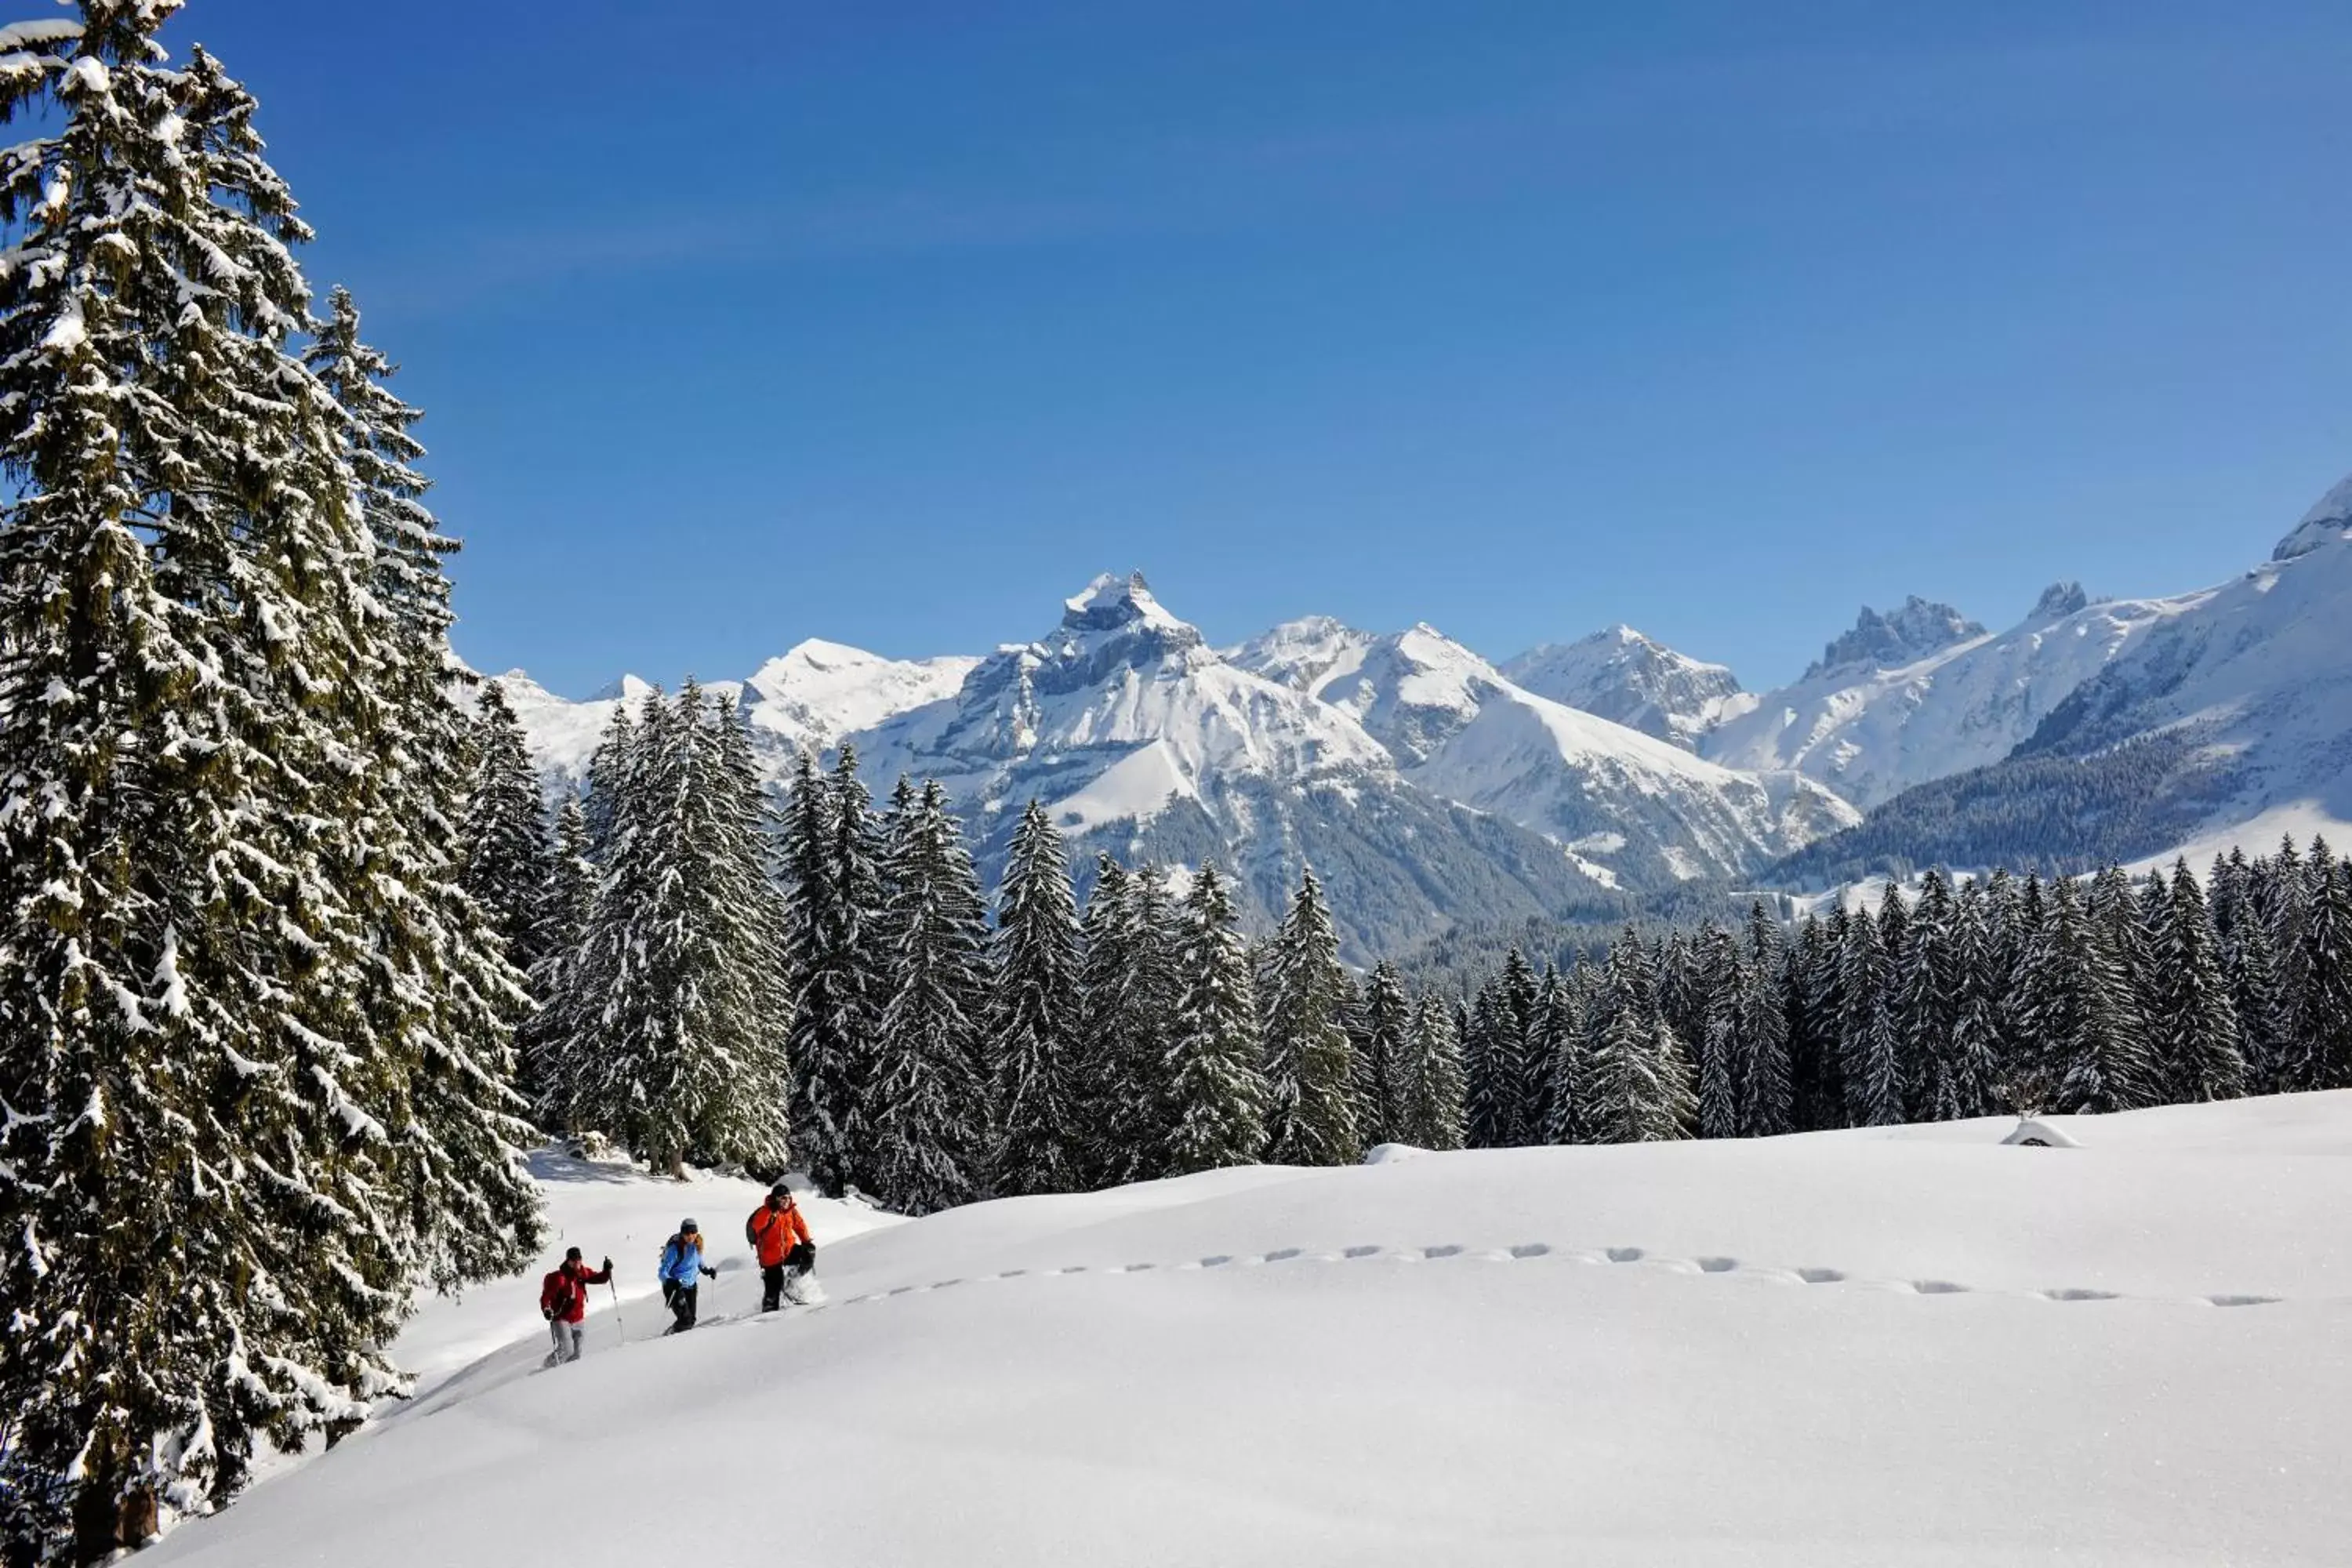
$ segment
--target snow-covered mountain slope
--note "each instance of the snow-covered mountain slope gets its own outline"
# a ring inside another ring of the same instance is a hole
[[[1481,658],[1425,624],[1386,637],[1362,634],[1325,620],[1280,626],[1236,652],[1236,661],[1301,687],[1356,720],[1390,751],[1410,781],[1430,793],[1504,817],[1561,843],[1597,877],[1616,887],[1655,888],[1701,876],[1733,874],[1853,823],[1859,815],[1829,792],[1793,773],[1765,779],[1710,764],[1668,742],[1525,690]]]
[[[1381,743],[1349,713],[1208,648],[1198,631],[1160,606],[1141,577],[1101,576],[1066,603],[1059,626],[1039,641],[1005,647],[981,663],[952,696],[908,710],[856,737],[866,775],[877,793],[900,774],[939,779],[968,816],[989,876],[1012,823],[1027,799],[1042,800],[1079,847],[1192,865],[1213,858],[1236,871],[1261,922],[1278,912],[1305,863],[1324,876],[1353,954],[1365,955],[1454,920],[1517,916],[1593,897],[1601,889],[1553,846],[1489,823],[1411,786]]]
[[[2325,497],[2278,545],[2272,559],[2228,584],[2177,602],[2184,607],[2132,645],[2056,708],[2021,751],[2021,757],[2090,754],[2135,737],[2161,734],[2184,741],[2184,768],[2198,768],[2211,789],[2215,769],[2227,792],[2208,816],[2209,829],[2284,809],[2315,809],[2336,821],[2352,818],[2352,479]]]
[[[1996,636],[1916,599],[1890,618],[1865,609],[1858,626],[1831,645],[1830,655],[1793,686],[1763,694],[1750,711],[1729,719],[1701,740],[1700,754],[1726,766],[1752,771],[1797,770],[1866,809],[1914,784],[1998,762],[2027,739],[2051,710],[2153,627],[2194,608],[2205,595],[2091,603],[2070,584],[2053,586],[2021,623]],[[1878,663],[1870,649],[1895,653],[1897,663]]]
[[[715,1324],[667,1341],[633,1303],[624,1346],[600,1291],[583,1363],[537,1375],[538,1324],[407,1409],[152,1551],[156,1568],[500,1568],[557,1555],[572,1568],[907,1565],[1620,1564],[1772,1568],[2338,1563],[2352,1523],[2341,1452],[2352,1362],[2341,1350],[2352,1253],[2328,1244],[2352,1198],[2352,1096],[2336,1093],[2071,1120],[2075,1149],[2002,1147],[2006,1121],[1738,1142],[1419,1155],[1345,1170],[1241,1169],[1091,1194],[982,1205],[822,1245],[825,1308]],[[722,1255],[706,1310],[740,1313],[757,1298],[731,1211],[700,1216]],[[642,1238],[614,1254],[643,1274]]]
[[[959,656],[896,661],[844,645],[809,638],[764,665],[747,680],[713,680],[705,689],[740,702],[756,752],[779,778],[801,752],[832,748],[845,735],[870,728],[898,712],[953,692],[980,659]],[[572,701],[549,692],[521,670],[497,678],[531,742],[535,758],[550,778],[579,783],[613,714],[625,703],[635,704],[653,688],[636,676],[625,676],[587,700]]]
[[[1756,706],[1756,696],[1744,691],[1729,668],[1694,659],[1621,624],[1572,643],[1542,645],[1505,662],[1501,671],[1519,687],[1559,703],[1605,718],[1693,751],[1704,733]]]
[[[1863,826],[1810,847],[1771,874],[1809,887],[1901,863],[2082,868],[2105,860],[2168,861],[2178,852],[2201,862],[2231,846],[2264,850],[2284,832],[2304,837],[2352,824],[2352,640],[2343,634],[2352,599],[2352,480],[2315,505],[2260,566],[2221,586],[2174,598],[2074,609],[2039,637],[2061,654],[2012,688],[2040,702],[2082,663],[2092,667],[2044,710],[2011,752],[1971,771],[1927,780],[1877,805]],[[1969,689],[1954,678],[1998,651],[2030,666],[2031,639],[2008,638],[1961,654],[1928,675],[1944,697]],[[1849,727],[1890,752],[1865,715]],[[1934,736],[1917,722],[1897,738],[1906,746]],[[1945,742],[1928,756],[1967,752]]]

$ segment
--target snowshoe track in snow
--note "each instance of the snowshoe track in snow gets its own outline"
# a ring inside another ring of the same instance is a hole
[[[1362,1243],[1322,1251],[1292,1246],[1254,1255],[1212,1254],[1171,1264],[1145,1261],[1109,1266],[1080,1264],[1042,1268],[1017,1268],[971,1278],[970,1282],[984,1283],[1086,1275],[1127,1276],[1150,1272],[1190,1271],[1289,1263],[1354,1263],[1370,1261],[1413,1264],[1461,1261],[1509,1264],[1542,1260],[1640,1267],[1694,1277],[1738,1276],[1772,1284],[1841,1287],[1853,1289],[1925,1297],[1982,1295],[2062,1304],[2130,1301],[2181,1306],[2252,1307],[2279,1304],[2285,1299],[2269,1294],[2219,1292],[2197,1296],[2142,1295],[2092,1287],[1985,1288],[1938,1278],[1863,1277],[1828,1267],[1754,1265],[1729,1255],[1668,1256],[1629,1245],[1587,1249],[1535,1242],[1482,1249],[1454,1242],[1405,1247]],[[803,1310],[819,1311],[940,1289],[968,1282],[960,1277],[926,1285],[904,1285],[834,1301],[813,1303]]]

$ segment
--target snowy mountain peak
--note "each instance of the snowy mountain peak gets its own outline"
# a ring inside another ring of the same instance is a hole
[[[2073,580],[2063,580],[2053,584],[2042,593],[2028,618],[2035,622],[2063,618],[2087,608],[2092,600],[2080,583]]]
[[[2273,561],[2284,562],[2305,555],[2329,542],[2352,538],[2352,476],[2347,476],[2315,503],[2289,535],[2280,542],[2273,552]]]
[[[1169,613],[1155,598],[1140,571],[1122,576],[1108,573],[1097,575],[1080,594],[1066,599],[1063,627],[1066,631],[1097,632],[1113,630],[1131,626],[1145,626],[1160,631],[1199,636],[1195,629]]]
[[[1543,645],[1518,656],[1503,667],[1509,679],[1537,695],[1610,720],[1688,750],[1701,733],[1750,704],[1732,671],[1724,666],[1701,662],[1656,641],[1622,622],[1570,644]]]
[[[1832,670],[1856,666],[1893,668],[1907,665],[1966,641],[1986,636],[1988,630],[1948,605],[1928,601],[1914,595],[1892,613],[1864,606],[1853,627],[1826,646],[1823,656],[1808,669],[1804,679],[1811,680]]]

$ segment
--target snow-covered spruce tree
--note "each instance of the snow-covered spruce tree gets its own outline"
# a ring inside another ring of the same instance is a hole
[[[838,924],[832,960],[836,978],[826,999],[839,1048],[824,1080],[814,1068],[804,1077],[813,1101],[822,1090],[831,1120],[827,1146],[839,1191],[864,1187],[871,1138],[869,1109],[877,1074],[880,1014],[896,989],[896,960],[887,940],[885,831],[860,776],[855,747],[842,745],[831,773],[830,818],[835,838],[831,865]]]
[[[1530,1081],[1533,1086],[1529,1121],[1530,1142],[1538,1144],[1552,1142],[1551,1131],[1556,1120],[1556,1096],[1573,1086],[1564,1084],[1558,1070],[1562,1052],[1570,1042],[1580,1037],[1582,1026],[1581,1010],[1570,990],[1570,982],[1554,963],[1547,962],[1538,987],[1529,1031]]]
[[[1932,867],[1922,876],[1919,898],[1910,912],[1901,962],[1891,965],[1892,1015],[1901,1070],[1906,1117],[1916,1121],[1937,1120],[1937,1106],[1951,1102],[1957,1092],[1949,1081],[1954,1012],[1958,988],[1952,949],[1955,910],[1948,882]]]
[[[1137,966],[1130,944],[1135,926],[1130,910],[1130,878],[1126,868],[1108,854],[1100,854],[1080,925],[1079,1026],[1075,1074],[1079,1156],[1076,1163],[1080,1187],[1091,1189],[1124,1181],[1131,1153],[1118,1147],[1123,1097],[1134,1091],[1124,1077],[1129,1060]]]
[[[1223,879],[1213,866],[1203,865],[1195,875],[1181,909],[1181,990],[1169,1038],[1170,1130],[1157,1164],[1169,1175],[1255,1162],[1265,1151],[1266,1092],[1250,955]]]
[[[1584,1117],[1589,1142],[1607,1143],[1672,1140],[1688,1137],[1698,1112],[1687,1058],[1662,1012],[1651,961],[1630,924],[1610,951],[1591,1052]]]
[[[989,996],[984,956],[986,928],[982,897],[959,822],[948,812],[941,786],[931,781],[916,795],[895,794],[885,865],[889,895],[882,932],[898,983],[879,1022],[877,1059],[866,1117],[871,1137],[869,1191],[882,1205],[910,1215],[932,1213],[983,1196],[993,1121],[982,1059],[981,1028]]]
[[[1993,909],[1982,882],[1972,879],[1962,885],[1953,902],[1949,945],[1952,994],[1949,1004],[1950,1030],[1944,1039],[1946,1052],[1931,1076],[1932,1091],[1925,1111],[1930,1120],[1965,1119],[1996,1112],[2003,996],[2008,987],[2008,975],[1997,967],[2002,946],[1991,925]]]
[[[626,700],[619,702],[599,738],[587,769],[582,805],[588,831],[588,858],[601,868],[607,862],[617,830],[626,769],[638,753],[635,742],[635,719]]]
[[[656,694],[641,703],[655,735],[649,736],[624,704],[607,724],[589,766],[590,791],[583,804],[595,876],[587,921],[525,1036],[543,1121],[574,1134],[599,1129],[609,1111],[598,1077],[606,1043],[623,1026],[619,1005],[637,1006],[636,992],[621,990],[625,973],[633,986],[641,983],[635,920],[648,889],[650,823],[656,805],[648,775],[654,752],[667,744],[667,713]]]
[[[1734,939],[1710,920],[1702,929],[1695,945],[1698,1027],[1697,1131],[1701,1137],[1725,1139],[1739,1136],[1741,1118],[1739,1070],[1742,1001],[1747,981]]]
[[[548,1126],[561,1125],[551,1097],[553,1064],[550,1052],[556,1039],[556,1018],[551,1005],[562,987],[562,970],[578,956],[593,915],[599,873],[588,856],[589,838],[586,816],[578,795],[567,794],[557,813],[553,858],[547,883],[534,916],[532,947],[541,955],[530,977],[531,993],[543,1002],[518,1030],[519,1081]]]
[[[2155,1075],[2152,1050],[2153,1029],[2144,1002],[2155,993],[2150,978],[2153,969],[2144,908],[2127,872],[2112,864],[2093,877],[2084,908],[2091,936],[2115,965],[2114,1005],[2119,1009],[2121,1028],[2134,1041],[2147,1070],[2141,1081],[2125,1090],[2127,1103],[2154,1104],[2161,1099],[2160,1084]]]
[[[1545,1018],[1544,1037],[1550,1058],[1545,1141],[1554,1145],[1586,1142],[1585,1111],[1589,1090],[1591,1023],[1599,983],[1592,967],[1580,951],[1563,977]]]
[[[2276,854],[2263,858],[2264,872],[2256,882],[2256,900],[2268,922],[2278,963],[2278,980],[2286,1014],[2293,1023],[2289,1039],[2277,1065],[2278,1090],[2289,1092],[2315,1089],[2322,1079],[2309,1001],[2311,976],[2309,887],[2303,858],[2291,837],[2284,837]]]
[[[2029,1030],[2039,1047],[2051,1053],[2044,1073],[2051,1098],[2046,1108],[2067,1113],[2099,1113],[2150,1103],[2146,1089],[2150,1078],[2144,1036],[2133,1032],[2137,1004],[2131,995],[2124,961],[2108,940],[2107,929],[2086,910],[2072,879],[2061,879],[2053,884],[2041,938],[2028,956]]]
[[[2336,859],[2324,840],[2315,838],[2305,869],[2305,1079],[2318,1089],[2337,1089],[2352,1085],[2352,868]]]
[[[1522,952],[1516,944],[1507,951],[1499,973],[1500,1034],[1496,1042],[1495,1067],[1498,1082],[1496,1142],[1503,1146],[1525,1146],[1542,1142],[1541,1111],[1548,1089],[1546,1067],[1538,1050],[1539,981]]]
[[[1129,925],[1123,942],[1130,969],[1126,996],[1127,1018],[1119,1037],[1124,1055],[1116,1076],[1127,1088],[1118,1103],[1113,1143],[1119,1156],[1113,1176],[1118,1181],[1152,1180],[1168,1173],[1159,1163],[1171,1142],[1178,1108],[1173,1079],[1172,1026],[1182,987],[1179,966],[1185,940],[1181,909],[1170,900],[1165,868],[1145,865],[1130,873],[1125,913]]]
[[[740,1163],[759,1173],[780,1172],[788,1155],[785,1059],[789,1011],[780,972],[781,918],[768,877],[756,785],[749,783],[732,712],[688,681],[674,701],[646,697],[629,739],[635,752],[614,805],[614,834],[581,961],[568,967],[555,1010],[565,1029],[555,1075],[570,1125],[603,1129],[656,1165],[681,1173],[688,1158]]]
[[[2233,1099],[2244,1092],[2245,1070],[2239,1030],[2220,941],[2198,882],[2184,859],[2178,862],[2167,893],[2168,915],[2152,973],[2160,987],[2147,1012],[2156,1030],[2157,1066],[2166,1098],[2177,1103]]]
[[[1898,1045],[1890,1002],[1891,964],[1882,938],[1883,923],[1864,909],[1850,913],[1840,972],[1839,1054],[1847,1126],[1891,1126],[1903,1121]],[[1899,910],[1901,900],[1889,889],[1887,907]]]
[[[236,1493],[261,1436],[288,1447],[348,1426],[400,1382],[383,1356],[417,1274],[446,1281],[498,1272],[537,1241],[536,1203],[514,1157],[506,1012],[521,995],[439,847],[402,825],[449,815],[428,748],[456,724],[442,691],[421,700],[406,672],[447,657],[437,628],[378,599],[368,497],[336,393],[287,352],[308,322],[306,289],[289,246],[308,237],[252,127],[253,100],[205,55],[169,70],[153,36],[174,5],[91,2],[79,16],[12,27],[0,110],[47,131],[0,160],[0,398],[19,414],[0,437],[0,1289],[11,1317],[0,1382],[10,1425],[0,1461],[0,1527],[11,1559],[97,1561],[152,1533],[160,1507],[197,1512]]]
[[[1084,1150],[1078,1054],[1082,1019],[1078,921],[1063,838],[1041,804],[1032,799],[1013,834],[1001,887],[992,955],[988,1039],[1004,1123],[994,1158],[994,1189],[1001,1196],[1083,1191]]]
[[[463,885],[486,912],[510,962],[528,974],[542,955],[536,947],[538,910],[552,870],[553,851],[537,773],[529,754],[526,737],[498,681],[492,679],[481,688],[474,752],[475,763],[462,831],[465,852]]]
[[[1453,1007],[1434,993],[1425,992],[1413,1004],[1406,1058],[1397,1076],[1400,1098],[1396,1121],[1390,1130],[1391,1141],[1430,1150],[1454,1150],[1464,1147],[1464,1075]]]
[[[1799,1131],[1814,1131],[1843,1126],[1845,1120],[1843,1080],[1840,1068],[1843,1001],[1841,973],[1846,916],[1841,910],[1828,922],[1808,916],[1800,932],[1793,954],[1794,971],[1791,976],[1790,1044],[1795,1126]]]
[[[1483,980],[1470,1002],[1461,1043],[1466,1075],[1466,1133],[1469,1148],[1504,1148],[1508,1134],[1512,1052],[1508,1045],[1508,1013],[1499,975],[1490,973]]]
[[[2231,900],[2229,923],[2224,929],[2224,963],[2246,1070],[2247,1091],[2257,1095],[2280,1092],[2282,1066],[2289,1053],[2295,1026],[2286,1007],[2271,928],[2257,900],[2251,874],[2240,892]]]
[[[1361,1036],[1358,1049],[1360,1131],[1368,1146],[1393,1141],[1403,1112],[1402,1073],[1409,1052],[1412,1011],[1402,981],[1391,962],[1377,963],[1364,987]]]
[[[1789,1047],[1790,966],[1780,926],[1759,899],[1750,903],[1740,1005],[1740,1132],[1746,1136],[1771,1136],[1793,1131],[1793,1094]]]
[[[1270,1093],[1268,1157],[1273,1163],[1306,1165],[1336,1165],[1354,1163],[1363,1152],[1354,1111],[1352,1053],[1341,1016],[1347,976],[1339,960],[1339,942],[1318,879],[1307,869],[1272,947],[1265,1046]]]
[[[785,809],[780,857],[786,898],[782,967],[794,1001],[788,1052],[792,1071],[791,1108],[795,1160],[823,1192],[838,1197],[853,1184],[858,1066],[870,1047],[875,1005],[854,934],[869,928],[878,893],[873,836],[864,788],[856,780],[855,750],[845,746],[842,767],[827,778],[806,753],[799,759]]]

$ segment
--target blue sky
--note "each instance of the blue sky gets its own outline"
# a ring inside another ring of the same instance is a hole
[[[1763,686],[1791,678],[1857,607],[1923,592],[2000,626],[2060,575],[2112,594],[2185,591],[2252,563],[2352,460],[2352,6],[2331,5],[1558,3],[779,3],[715,0],[679,23],[638,0],[296,6],[289,0],[193,0],[168,37],[206,42],[258,93],[276,158],[319,229],[313,282],[348,281],[422,405],[442,517],[461,537],[459,651],[580,695],[616,674],[733,676],[811,634],[907,656],[1037,636],[1093,571],[1142,567],[1168,605],[1223,641],[1309,611],[1381,629],[1424,618],[1494,657],[1623,619]]]

